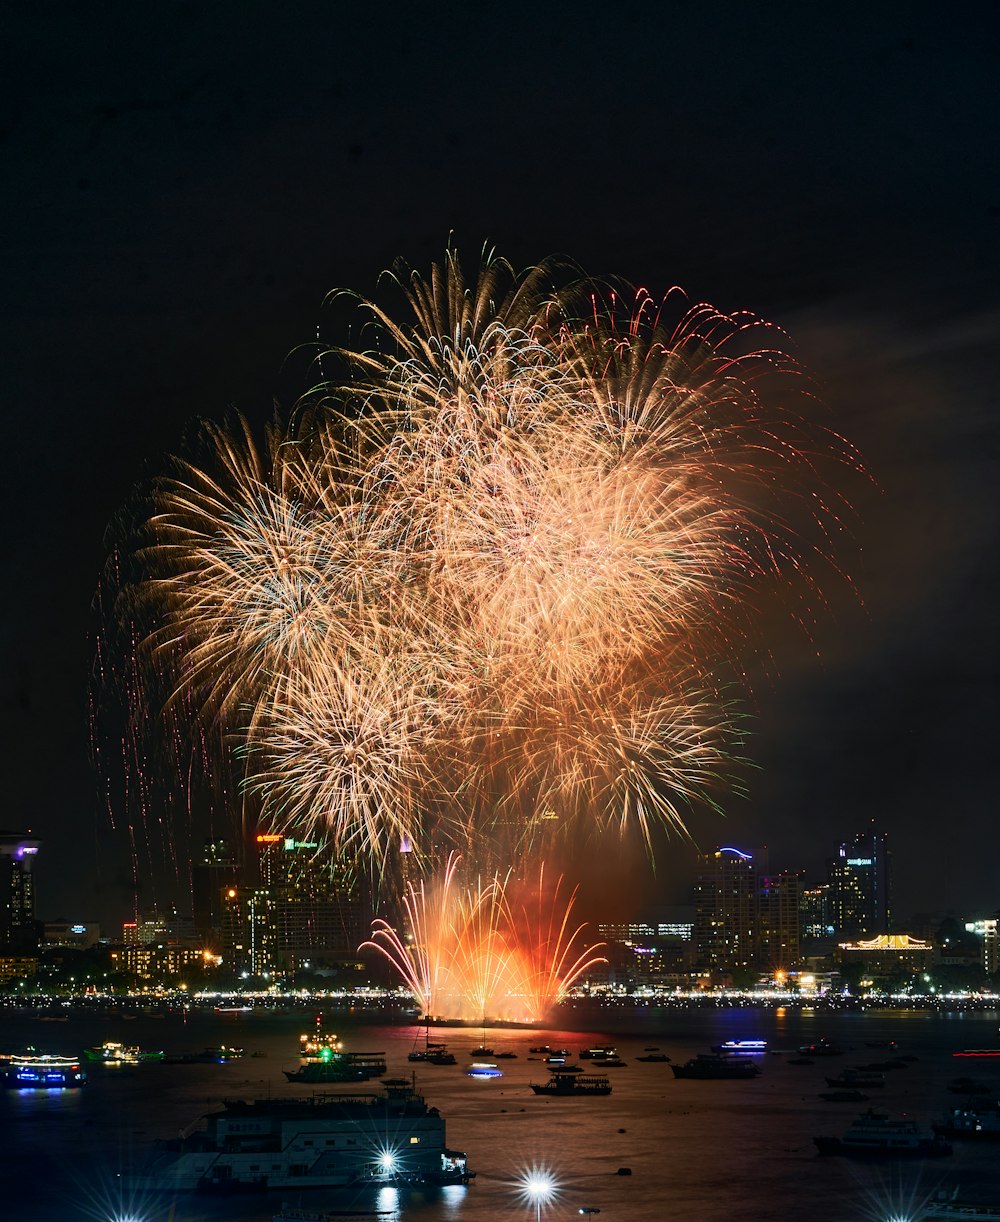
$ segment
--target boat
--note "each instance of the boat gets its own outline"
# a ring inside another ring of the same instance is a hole
[[[642,1055],[636,1057],[636,1061],[644,1063],[668,1063],[672,1060],[669,1055],[657,1052],[653,1052]]]
[[[799,1054],[806,1057],[843,1055],[846,1050],[843,1046],[823,1037],[813,1043],[799,1046],[798,1050]]]
[[[612,1046],[596,1046],[585,1050],[581,1050],[579,1054],[579,1059],[584,1060],[588,1059],[603,1060],[617,1057],[617,1049]],[[567,1051],[565,1055],[570,1055]]]
[[[941,1136],[929,1130],[924,1130],[910,1117],[892,1118],[886,1113],[868,1109],[855,1120],[842,1137],[816,1136],[814,1142],[820,1155],[841,1155],[851,1157],[938,1157],[952,1154],[952,1148]]]
[[[517,1059],[517,1055],[515,1052],[507,1050],[508,1051],[499,1051],[494,1054],[497,1059]]]
[[[734,1053],[738,1055],[754,1055],[766,1053],[768,1046],[768,1041],[761,1039],[730,1039],[712,1047],[712,1051],[718,1053]]]
[[[988,1083],[981,1080],[968,1077],[959,1077],[951,1081],[947,1088],[951,1093],[969,1095],[990,1095],[994,1094],[994,1088]]]
[[[856,1103],[868,1101],[868,1097],[858,1090],[847,1089],[843,1090],[833,1090],[820,1093],[819,1097],[828,1102],[849,1102]]]
[[[923,1205],[921,1216],[927,1222],[962,1222],[997,1222],[1000,1218],[1000,1205],[958,1200],[958,1185],[951,1192],[941,1189]]]
[[[465,1184],[475,1175],[468,1168],[466,1155],[445,1146],[445,1121],[436,1108],[429,1107],[407,1079],[386,1079],[382,1094],[350,1095],[320,1094],[304,1099],[293,1097],[225,1101],[222,1110],[205,1114],[184,1136],[158,1144],[143,1168],[123,1178],[131,1192],[181,1191],[226,1192],[345,1187],[350,1185]]]
[[[50,1054],[31,1053],[10,1057],[4,1072],[5,1086],[17,1089],[54,1089],[83,1087],[87,1080],[87,1074],[78,1060]]]
[[[858,1068],[846,1067],[838,1076],[826,1078],[827,1085],[834,1088],[864,1088],[881,1087],[885,1085],[884,1074],[877,1071]]]
[[[466,1076],[475,1078],[488,1079],[500,1078],[504,1075],[494,1062],[473,1062],[466,1072]]]
[[[384,1052],[346,1052],[338,1036],[323,1029],[321,1015],[317,1015],[315,1030],[300,1036],[300,1064],[297,1069],[282,1071],[289,1082],[313,1084],[359,1082],[381,1077],[386,1073],[387,1066]]]
[[[245,1053],[243,1048],[222,1045],[208,1047],[197,1053],[171,1054],[165,1055],[161,1058],[164,1063],[173,1064],[205,1064],[216,1063],[221,1064],[244,1057]]]
[[[554,1070],[548,1083],[541,1084],[531,1083],[531,1089],[537,1095],[558,1097],[575,1096],[606,1096],[611,1094],[612,1088],[609,1080],[606,1076],[580,1073],[571,1073],[561,1070]]]
[[[87,1061],[108,1064],[118,1064],[135,1065],[145,1061],[160,1061],[164,1059],[164,1051],[145,1051],[136,1046],[126,1045],[118,1041],[105,1041],[104,1043],[84,1050],[83,1059]]]
[[[933,1126],[935,1132],[945,1137],[979,1140],[1000,1140],[1000,1104],[994,1101],[991,1105],[970,1103],[965,1107],[952,1109],[943,1120]]]
[[[761,1071],[757,1062],[748,1057],[714,1053],[702,1053],[682,1064],[672,1064],[671,1068],[675,1077],[681,1079],[726,1080],[743,1080],[757,1077]]]

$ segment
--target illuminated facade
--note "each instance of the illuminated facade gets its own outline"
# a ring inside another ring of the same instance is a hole
[[[935,944],[902,934],[882,934],[871,939],[840,943],[837,949],[838,957],[843,964],[861,962],[866,970],[875,973],[922,972],[931,966],[935,955]]]
[[[838,846],[837,854],[830,863],[830,883],[832,891],[833,921],[837,938],[856,938],[888,933],[890,922],[889,857],[884,833],[867,832],[858,834]]]
[[[785,871],[778,875],[764,877],[761,881],[758,898],[758,921],[759,961],[762,968],[787,970],[798,965],[801,956],[800,939],[800,918],[801,876],[797,873]]]
[[[817,940],[831,938],[835,935],[836,929],[834,921],[833,890],[831,884],[826,883],[815,887],[802,889],[800,900],[800,924],[801,938],[805,940]]]
[[[0,915],[0,946],[16,951],[33,949],[37,944],[34,887],[32,868],[42,842],[26,833],[2,831],[0,835],[0,856],[6,863],[0,870],[0,878],[3,882],[4,900]]]
[[[964,924],[966,931],[981,939],[983,968],[987,974],[994,975],[1000,968],[1000,932],[998,928],[1000,921],[996,918],[987,918]]]
[[[283,975],[301,968],[320,968],[355,956],[357,948],[370,931],[370,918],[354,873],[322,842],[296,840],[282,835],[260,833],[255,839],[258,861],[258,884],[245,889],[234,885],[222,891],[223,959],[238,971],[257,976]]]
[[[758,903],[756,870],[751,855],[730,847],[723,847],[702,856],[695,887],[694,939],[697,965],[713,970],[726,971],[754,966],[758,957]]]

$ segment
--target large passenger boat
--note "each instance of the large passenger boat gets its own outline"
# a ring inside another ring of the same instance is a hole
[[[79,1088],[87,1082],[87,1073],[83,1070],[79,1061],[69,1058],[48,1054],[32,1054],[10,1057],[4,1069],[5,1086],[19,1089],[44,1089]]]
[[[603,1075],[595,1075],[559,1070],[553,1070],[549,1083],[539,1084],[531,1083],[531,1089],[536,1095],[555,1096],[559,1097],[587,1095],[594,1096],[605,1096],[611,1094],[612,1089],[609,1079]]]
[[[834,1154],[855,1157],[934,1157],[952,1154],[952,1147],[939,1136],[928,1130],[924,1130],[910,1117],[891,1118],[888,1114],[869,1109],[858,1117],[842,1137],[817,1136],[813,1139],[820,1155]]]
[[[210,1113],[186,1136],[160,1144],[147,1166],[127,1179],[131,1189],[155,1191],[246,1191],[276,1189],[335,1188],[360,1183],[464,1184],[472,1177],[465,1154],[445,1147],[445,1122],[436,1108],[429,1108],[406,1079],[389,1079],[381,1095],[316,1095],[308,1099],[274,1098],[226,1102],[222,1111]]]

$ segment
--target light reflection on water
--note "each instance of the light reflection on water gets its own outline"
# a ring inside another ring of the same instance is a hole
[[[518,1180],[529,1166],[545,1163],[560,1182],[560,1196],[541,1210],[548,1222],[565,1222],[582,1208],[600,1209],[609,1222],[765,1222],[918,1219],[928,1198],[943,1187],[1000,1201],[1000,1172],[992,1148],[959,1143],[953,1158],[918,1164],[861,1165],[815,1155],[813,1134],[842,1132],[858,1109],[819,1101],[824,1075],[846,1064],[885,1058],[866,1044],[893,1039],[920,1060],[891,1076],[875,1103],[929,1121],[955,1101],[946,1084],[961,1073],[989,1077],[990,1069],[951,1061],[952,1050],[999,1044],[996,1014],[934,1015],[918,1012],[834,1014],[786,1007],[773,1010],[669,1010],[630,1015],[578,1010],[575,1031],[489,1031],[489,1046],[517,1051],[498,1083],[478,1083],[464,1077],[469,1052],[483,1040],[482,1029],[440,1032],[460,1061],[455,1068],[419,1066],[418,1086],[448,1120],[448,1146],[467,1150],[478,1178],[472,1185],[425,1192],[384,1187],[357,1194],[316,1191],[290,1203],[317,1209],[382,1211],[383,1222],[479,1222],[533,1222],[536,1213],[518,1195]],[[50,1050],[78,1055],[84,1047],[127,1034],[128,1042],[183,1051],[226,1041],[266,1054],[225,1065],[94,1067],[83,1091],[10,1091],[0,1097],[5,1222],[271,1222],[284,1196],[168,1199],[129,1192],[119,1174],[147,1152],[154,1138],[173,1136],[226,1097],[304,1093],[286,1084],[281,1071],[295,1062],[299,1033],[313,1021],[312,1013],[231,1021],[193,1014],[185,1024],[134,1022],[123,1031],[94,1019],[62,1024]],[[748,1083],[676,1082],[667,1064],[638,1064],[634,1058],[652,1043],[679,1061],[725,1038],[768,1038],[773,1048],[791,1049],[824,1035],[853,1046],[854,1053],[831,1064],[794,1067],[786,1056],[768,1054],[760,1080]],[[542,1043],[573,1048],[615,1043],[629,1066],[612,1073],[613,1095],[606,1099],[551,1100],[532,1096],[528,1083],[546,1077],[544,1063],[530,1060],[529,1046]],[[406,1058],[423,1029],[370,1027],[340,1016],[335,1024],[351,1050],[385,1049],[391,1074],[412,1072]],[[0,1016],[0,1047],[37,1041],[37,1028]],[[622,1165],[633,1169],[629,1178],[615,1174]]]

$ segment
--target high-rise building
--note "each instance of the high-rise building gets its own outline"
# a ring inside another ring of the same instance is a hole
[[[833,916],[837,938],[844,939],[888,933],[890,924],[889,859],[885,834],[872,831],[857,834],[839,845],[835,856],[830,863],[830,881],[833,897]]]
[[[817,886],[803,889],[800,898],[800,928],[801,938],[807,942],[834,938],[835,928],[833,906],[833,889],[829,882]]]
[[[754,966],[757,960],[758,918],[757,878],[752,855],[731,847],[722,847],[702,856],[695,887],[695,907],[694,934],[697,961],[700,966],[726,971]]]
[[[200,858],[194,862],[192,876],[192,908],[195,927],[204,945],[218,948],[221,942],[225,898],[229,889],[238,886],[240,880],[238,864],[230,841],[223,838],[205,842]]]
[[[966,932],[975,935],[981,939],[982,953],[982,964],[986,974],[993,975],[1000,969],[1000,933],[998,929],[1000,921],[995,917],[978,920],[965,924]]]
[[[762,878],[758,896],[758,935],[761,966],[774,970],[788,970],[798,965],[801,956],[800,941],[800,920],[801,874],[786,871]]]
[[[370,930],[370,914],[355,872],[325,842],[301,841],[282,835],[258,834],[258,885],[241,889],[236,885],[223,889],[223,956],[232,968],[256,975],[283,973],[306,967],[321,967],[352,957]]]
[[[0,943],[4,948],[23,951],[34,949],[38,943],[35,916],[34,882],[32,866],[42,842],[25,832],[0,831],[0,858],[6,863],[0,866],[0,883],[3,887],[4,902],[0,908]]]

